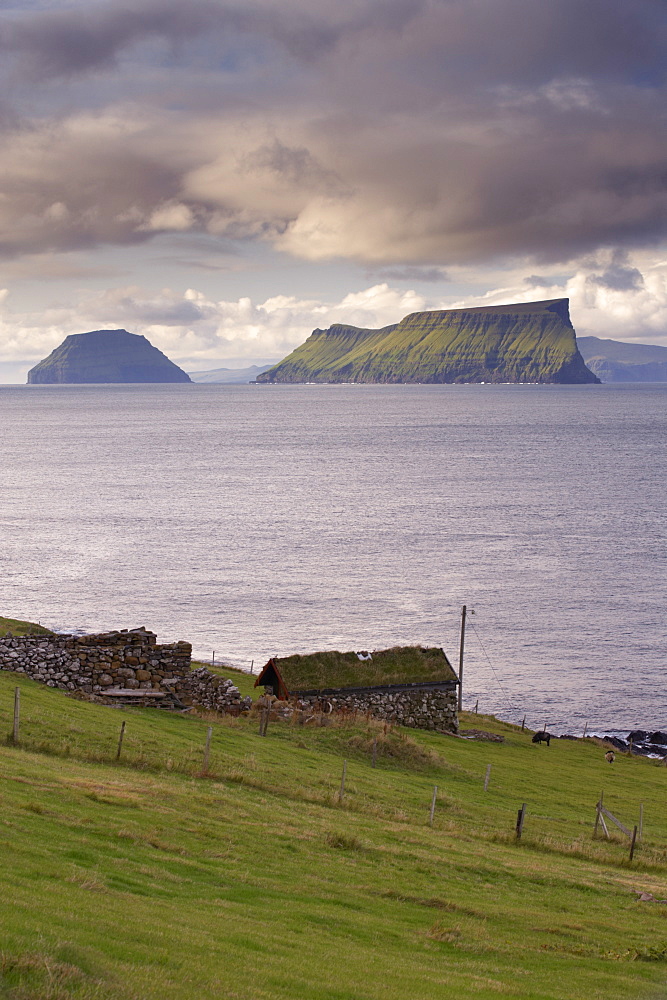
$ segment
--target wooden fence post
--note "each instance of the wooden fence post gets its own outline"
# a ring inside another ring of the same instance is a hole
[[[593,839],[596,839],[597,835],[597,832],[601,817],[601,810],[603,799],[604,792],[602,791],[599,798],[598,802],[596,806],[596,817],[594,829],[593,834]]]
[[[636,825],[634,825],[630,848],[629,860],[632,862],[635,849],[635,845],[637,836],[638,829]]]
[[[376,767],[377,751],[377,738],[374,738],[373,744],[372,755],[372,767],[374,768]]]
[[[488,789],[491,771],[491,764],[487,765],[485,778],[484,783],[484,791],[486,792]]]
[[[210,746],[211,742],[212,732],[212,727],[208,727],[204,753],[203,769],[202,770],[204,774],[208,773],[209,765]]]
[[[250,674],[253,675],[254,673],[254,659],[252,659],[251,662]]]
[[[431,802],[429,821],[429,824],[432,828],[434,818],[438,788],[436,784],[433,789],[432,801]]]
[[[476,700],[475,708],[474,710],[475,714],[478,714],[478,708],[479,700]]]
[[[523,733],[525,726],[526,715],[524,714],[521,725],[521,730]]]
[[[20,687],[15,687],[14,704],[13,729],[13,743],[16,745],[19,741],[20,706]]]
[[[215,666],[215,650],[213,650],[212,653],[212,668],[216,667]]]
[[[125,728],[126,726],[126,722],[124,719],[121,724],[118,743],[117,751],[116,756],[116,760],[120,759]]]
[[[341,782],[339,793],[339,802],[343,802],[345,791],[346,769],[346,760],[343,761],[343,766]]]
[[[525,816],[526,806],[524,802],[519,810],[518,810],[516,826],[516,836],[517,842],[521,838]]]
[[[582,739],[585,739],[587,734],[587,723],[586,721],[584,728]]]

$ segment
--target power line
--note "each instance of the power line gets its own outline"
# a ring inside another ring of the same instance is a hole
[[[502,694],[505,699],[510,710],[514,711],[518,710],[506,692],[494,667],[474,623],[470,620],[469,623],[479,642],[484,655],[493,674],[497,684]]]

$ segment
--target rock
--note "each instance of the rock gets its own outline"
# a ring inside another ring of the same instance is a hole
[[[661,731],[657,731],[649,735],[648,740],[651,744],[663,745],[667,745],[667,734]]]

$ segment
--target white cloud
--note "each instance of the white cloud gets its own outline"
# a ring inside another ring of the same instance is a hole
[[[481,294],[468,294],[463,298],[427,296],[382,282],[348,294],[336,301],[277,294],[258,303],[246,296],[233,300],[218,300],[193,287],[182,292],[167,288],[154,292],[136,285],[81,295],[75,307],[59,304],[38,312],[12,312],[8,289],[0,290],[0,361],[30,359],[34,362],[45,356],[69,334],[95,329],[123,327],[134,333],[142,334],[176,362],[201,371],[229,358],[240,364],[260,358],[281,358],[304,341],[316,327],[324,329],[335,323],[375,328],[395,323],[408,313],[428,309],[468,307],[569,296],[572,320],[578,334],[667,345],[667,261],[651,265],[646,254],[633,258],[609,252],[580,262],[575,272],[568,276],[525,276],[525,269],[504,274],[505,280]]]
[[[208,358],[217,361],[226,357],[251,360],[260,357],[282,357],[307,338],[315,327],[325,328],[337,322],[370,327],[382,326],[396,322],[406,313],[426,308],[425,299],[411,291],[396,290],[383,283],[346,296],[340,302],[327,302],[290,296],[274,296],[256,304],[245,296],[235,301],[213,300],[194,288],[181,293],[168,289],[153,294],[138,287],[126,287],[83,297],[75,308],[59,306],[36,313],[11,313],[7,307],[0,311],[0,360],[23,358],[38,360],[45,356],[69,334],[98,329],[125,327],[131,332],[143,335],[176,362],[182,359],[200,362],[204,369]]]

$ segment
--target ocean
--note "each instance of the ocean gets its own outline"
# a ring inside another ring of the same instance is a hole
[[[461,605],[468,606],[463,705],[557,732],[618,731],[635,727],[667,729],[667,591],[665,487],[667,480],[667,383],[584,386],[492,385],[196,385],[0,386],[2,505],[0,511],[0,613],[64,630],[88,631],[144,626],[158,633],[158,641],[189,640],[198,656],[257,670],[270,656],[332,648],[362,650],[411,643],[442,646],[457,665]]]

